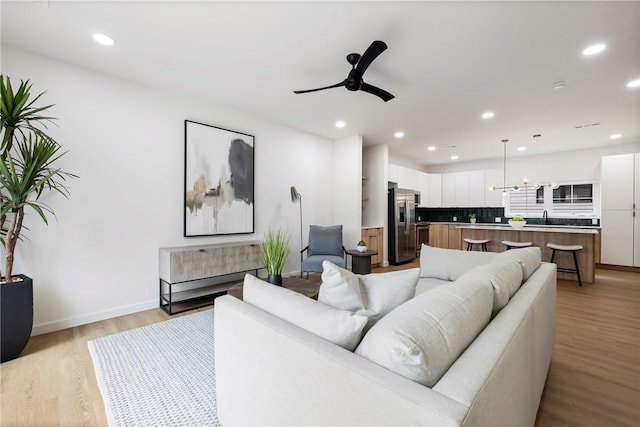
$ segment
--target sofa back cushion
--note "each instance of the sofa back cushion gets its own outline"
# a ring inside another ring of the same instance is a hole
[[[419,275],[419,268],[383,273],[376,273],[365,275],[357,275],[326,260],[323,264],[322,282],[319,292],[318,301],[339,309],[352,311],[359,315],[367,316],[368,322],[365,328],[365,332],[384,316],[398,306],[414,297]]]
[[[522,282],[526,282],[541,264],[541,251],[539,247],[530,247],[507,250],[495,256],[492,261],[499,262],[514,260],[518,262],[522,268],[523,274]]]
[[[520,287],[522,283],[523,272],[519,263],[514,260],[500,261],[495,261],[475,267],[460,277],[458,281],[462,282],[466,280],[474,279],[486,281],[491,285],[493,292],[493,299],[492,318],[505,306]],[[456,286],[457,282],[453,282],[452,286]]]
[[[337,225],[325,227],[314,225],[310,225],[309,238],[309,244],[308,255],[326,255],[343,256],[342,243],[342,233],[343,225]]]
[[[428,387],[434,386],[441,377],[489,322],[493,303],[493,297],[491,287],[487,281],[476,280],[469,278],[452,285],[444,286],[419,295],[395,309],[379,321],[369,330],[356,350],[356,353],[396,373]]]
[[[243,293],[243,300],[248,303],[289,322],[348,350],[352,351],[358,345],[364,328],[368,320],[366,316],[358,315],[346,310],[339,310],[307,297],[301,294],[263,281],[248,274],[244,278]]]
[[[477,266],[488,262],[496,256],[496,253],[488,252],[466,251],[431,247],[423,244],[421,248],[420,261],[420,277],[428,277],[451,281],[455,281],[462,275],[473,268]]]

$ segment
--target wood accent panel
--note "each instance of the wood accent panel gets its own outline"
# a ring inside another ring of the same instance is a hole
[[[383,251],[384,243],[383,245],[384,228],[381,227],[377,228],[367,228],[361,230],[361,238],[366,244],[369,250],[377,251],[379,253],[371,257],[371,262],[372,266],[377,266],[382,262],[383,258]]]
[[[489,252],[503,252],[506,248],[501,242],[505,240],[520,242],[530,241],[533,245],[541,248],[543,262],[551,260],[552,250],[546,247],[546,243],[554,243],[564,245],[581,245],[585,248],[577,253],[578,263],[583,282],[593,283],[595,276],[596,238],[599,235],[591,234],[529,231],[521,231],[514,229],[492,230],[462,228],[461,238],[484,239],[489,239],[487,246]],[[560,267],[575,268],[571,252],[563,252],[557,251],[556,262]],[[558,273],[558,278],[577,281],[577,275],[569,273]]]
[[[449,248],[449,224],[433,224],[433,223],[429,225],[429,246],[443,248]]]
[[[458,249],[458,250],[462,249],[461,234],[461,229],[457,228],[457,226],[453,224],[449,224],[448,235],[448,243],[447,248],[452,249]]]
[[[535,426],[540,427],[600,427],[605,425],[624,427],[636,426],[640,417],[640,364],[637,359],[640,352],[640,272],[597,269],[595,282],[579,288],[573,281],[558,280],[556,338],[553,355]],[[170,317],[159,308],[145,311],[33,337],[20,358],[1,364],[0,413],[3,426],[35,426],[50,425],[83,426],[108,425],[103,402],[97,384],[87,346],[89,340],[173,318],[182,314]],[[419,267],[419,260],[407,264],[374,269],[375,273]],[[313,278],[319,280],[319,274],[311,274]]]

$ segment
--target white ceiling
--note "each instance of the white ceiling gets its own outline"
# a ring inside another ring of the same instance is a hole
[[[1,1],[2,43],[167,91],[203,98],[334,140],[360,133],[366,145],[388,143],[391,155],[425,167],[449,163],[454,151],[460,162],[502,157],[501,139],[509,138],[509,152],[524,144],[530,154],[563,151],[640,141],[640,89],[627,89],[627,82],[640,78],[640,1],[540,2],[193,2],[109,1],[103,2]],[[365,72],[365,81],[393,93],[396,98],[386,103],[371,95],[339,88],[297,96],[291,91],[321,87],[342,81],[351,69],[345,58],[351,52],[361,53],[377,38],[390,46]],[[607,44],[606,51],[593,57],[584,57],[581,50],[597,41]],[[90,38],[93,32],[106,33],[116,41],[112,47],[99,46]],[[565,91],[553,91],[551,85],[560,80],[567,82]],[[480,115],[488,109],[496,113],[492,120],[484,121]],[[334,123],[341,118],[348,124],[343,130],[335,128]],[[400,142],[392,134],[401,129],[407,136]],[[624,135],[617,141],[608,139],[613,132]],[[536,146],[531,135],[543,133]],[[578,125],[595,123],[600,125],[577,129]],[[438,148],[432,153],[425,149],[431,144]]]

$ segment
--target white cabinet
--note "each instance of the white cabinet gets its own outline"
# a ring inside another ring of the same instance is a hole
[[[484,188],[485,204],[484,206],[489,207],[503,207],[503,199],[501,190],[490,191],[489,188],[491,186],[496,186],[501,187],[503,184],[503,173],[502,169],[488,169],[484,171],[484,180],[485,184]]]
[[[601,245],[601,263],[628,266],[640,266],[640,203],[640,153],[611,156],[602,157],[600,184],[602,214],[601,223],[602,228]]]
[[[428,174],[428,186],[427,199],[426,206],[423,201],[423,206],[434,207],[442,207],[442,174]]]
[[[455,204],[452,206],[459,207],[469,207],[469,172],[455,172]]]
[[[485,207],[485,175],[484,171],[480,170],[478,171],[470,171],[468,174],[468,206],[473,207]]]
[[[455,173],[446,173],[442,175],[442,207],[455,207],[456,199],[456,177]]]

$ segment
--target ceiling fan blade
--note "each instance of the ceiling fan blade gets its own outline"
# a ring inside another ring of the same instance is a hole
[[[341,82],[330,86],[319,88],[307,90],[302,90],[294,91],[294,93],[299,94],[313,92],[338,87],[345,86],[346,82],[346,80],[345,80]]]
[[[364,73],[369,66],[383,51],[387,49],[387,45],[382,41],[376,40],[368,47],[357,64],[356,69],[361,75]]]
[[[360,89],[362,91],[375,95],[379,97],[385,102],[386,102],[394,98],[394,95],[393,95],[388,92],[384,90],[366,83],[363,83]]]

